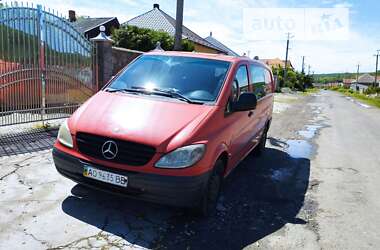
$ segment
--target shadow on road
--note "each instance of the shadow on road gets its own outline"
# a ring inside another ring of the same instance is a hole
[[[97,227],[105,231],[122,237],[129,242],[144,247],[151,247],[157,249],[216,249],[241,249],[280,229],[287,223],[300,224],[305,224],[306,222],[296,217],[303,205],[305,194],[309,185],[310,163],[309,159],[293,159],[286,153],[278,149],[268,148],[262,157],[256,158],[248,156],[226,180],[216,215],[206,219],[196,218],[178,209],[132,200],[124,199],[84,188],[77,184],[72,190],[72,194],[63,201],[62,207],[64,212],[84,222]]]
[[[44,150],[51,149],[53,144],[57,137],[58,129],[49,129],[40,128],[36,129],[23,130],[17,131],[17,129],[11,130],[6,133],[0,133],[0,157],[7,156],[36,152]]]

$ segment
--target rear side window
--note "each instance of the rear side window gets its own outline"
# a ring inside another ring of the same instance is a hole
[[[257,99],[259,99],[265,96],[266,94],[266,84],[265,69],[259,66],[255,65],[251,65],[251,79],[253,87],[253,91],[256,95]]]

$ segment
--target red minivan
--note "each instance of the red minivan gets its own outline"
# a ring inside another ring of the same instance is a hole
[[[150,201],[184,207],[192,207],[202,214],[206,215],[215,209],[223,179],[252,151],[259,153],[264,150],[266,139],[272,116],[274,83],[271,71],[265,64],[247,57],[237,57],[199,53],[154,51],[142,55],[127,66],[100,91],[81,106],[60,128],[53,152],[54,162],[59,173],[77,182],[89,187]]]

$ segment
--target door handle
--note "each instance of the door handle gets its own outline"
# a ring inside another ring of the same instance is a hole
[[[249,117],[250,117],[255,113],[253,111],[249,111],[248,116]]]

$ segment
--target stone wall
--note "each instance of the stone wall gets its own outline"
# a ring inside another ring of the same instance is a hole
[[[116,47],[112,47],[112,53],[113,75],[115,75],[128,64],[134,59],[144,53],[140,51],[139,51],[122,48]]]

